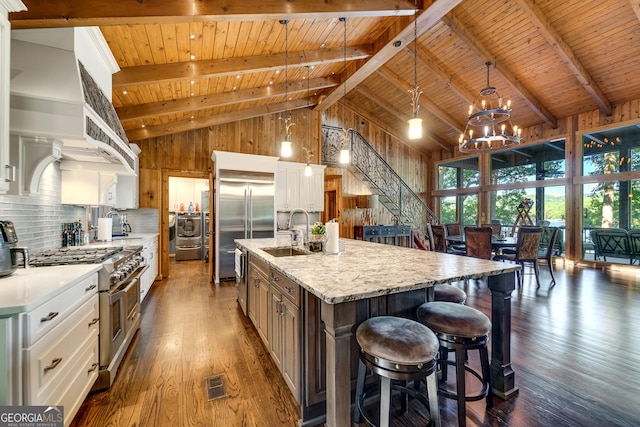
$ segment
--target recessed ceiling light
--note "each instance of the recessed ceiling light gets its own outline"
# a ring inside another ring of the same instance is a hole
[[[316,67],[313,65],[312,64],[310,68],[313,69]]]
[[[239,79],[240,77],[240,75],[238,75],[237,74],[236,79]]]
[[[122,93],[123,94],[125,95],[129,93],[128,92],[127,90],[123,90]]]
[[[190,95],[190,96],[194,96],[194,95],[193,91]]]
[[[194,79],[193,81],[192,79],[190,82],[191,85],[194,85],[195,83]]]
[[[327,45],[324,43],[323,43],[319,46],[322,48],[323,48]]]
[[[194,119],[194,116],[193,115],[189,118]]]
[[[195,55],[191,55],[190,58],[191,60],[195,60],[196,56]]]
[[[280,73],[280,70],[276,70],[275,73],[278,74]]]
[[[233,90],[236,90],[237,88],[238,87],[233,87]]]
[[[141,127],[144,128],[145,128],[145,125],[143,123]]]
[[[190,37],[191,40],[193,40],[197,37],[196,36],[195,34],[191,34]]]
[[[269,85],[272,85],[273,83],[273,81],[271,81],[270,80]]]

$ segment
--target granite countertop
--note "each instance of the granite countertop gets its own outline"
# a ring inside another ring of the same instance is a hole
[[[8,316],[32,310],[68,289],[73,283],[83,279],[98,271],[102,268],[102,264],[81,264],[31,268],[20,268],[8,276],[0,277],[0,316]]]
[[[302,256],[274,257],[261,249],[286,246],[285,239],[242,239],[236,241],[237,245],[246,249],[262,259],[307,290],[326,302],[332,304],[418,289],[426,288],[435,284],[518,271],[520,267],[516,264],[491,261],[474,258],[356,240],[344,239],[345,251],[339,254],[310,253]]]

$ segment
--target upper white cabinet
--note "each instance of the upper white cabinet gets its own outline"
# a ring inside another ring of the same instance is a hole
[[[26,8],[22,2],[15,0],[0,1],[0,194],[5,194],[9,189],[9,183],[15,180],[16,172],[15,165],[10,165],[10,144],[9,135],[10,123],[9,119],[10,101],[10,62],[11,30],[10,23],[8,19],[8,13],[26,10]]]
[[[119,175],[117,180],[116,189],[116,195],[115,208],[122,209],[137,209],[139,206],[139,199],[138,195],[139,189],[138,180],[138,176]]]
[[[277,211],[289,211],[296,208],[302,208],[310,212],[319,212],[324,210],[324,172],[325,166],[321,165],[311,165],[312,169],[312,176],[310,177],[304,175],[305,164],[279,161],[276,173],[276,189],[275,202]]]
[[[86,171],[66,170],[62,170],[61,201],[62,204],[82,205],[97,205],[116,206],[116,194],[118,178],[116,174],[110,173]]]
[[[203,210],[202,201],[202,191],[209,191],[209,183],[207,179],[176,177],[169,177],[169,209],[173,211],[180,211],[180,204],[184,205],[184,210],[187,211],[190,201],[194,206],[194,210],[196,202],[199,206],[200,210]]]

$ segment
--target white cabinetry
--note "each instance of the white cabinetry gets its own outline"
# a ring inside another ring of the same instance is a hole
[[[21,1],[13,0],[0,2],[0,194],[6,193],[9,189],[9,181],[15,178],[15,166],[9,165],[9,151],[10,147],[9,134],[10,124],[9,120],[10,100],[10,61],[11,29],[9,20],[7,18],[8,12],[22,11],[26,9]]]
[[[115,173],[111,173],[88,171],[66,170],[62,170],[61,199],[61,204],[84,205],[98,205],[115,206],[118,177]]]
[[[209,183],[207,179],[174,177],[169,177],[169,209],[172,211],[180,211],[180,204],[183,204],[185,210],[187,210],[190,202],[195,206],[196,203],[201,204],[202,192],[209,190]],[[202,211],[203,207],[199,206]]]
[[[96,379],[98,375],[99,300],[97,282],[97,272],[78,282],[61,294],[31,311],[22,314],[21,321],[24,332],[24,340],[22,345],[23,375],[23,405],[63,405],[65,410],[65,425],[69,425]]]
[[[305,164],[279,161],[276,173],[276,189],[275,202],[277,211],[289,211],[296,208],[302,208],[310,212],[319,212],[324,210],[324,165],[312,165],[312,176],[308,177],[304,175]]]
[[[141,277],[140,282],[140,301],[142,302],[148,293],[157,275],[158,269],[158,238],[154,237],[153,239],[148,240],[143,243],[143,247],[142,256],[149,267]]]
[[[119,209],[137,209],[139,206],[138,190],[139,188],[137,176],[129,175],[118,175],[116,190],[116,198],[115,207]]]

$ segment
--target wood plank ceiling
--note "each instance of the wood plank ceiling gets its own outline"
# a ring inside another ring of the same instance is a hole
[[[612,105],[640,98],[640,0],[418,0],[417,41],[414,45],[414,2],[403,0],[349,0],[340,2],[268,0],[245,2],[163,2],[159,0],[128,2],[95,1],[77,2],[70,0],[51,2],[23,0],[29,11],[10,14],[12,28],[28,28],[99,25],[121,69],[113,78],[113,101],[129,139],[133,141],[308,106],[323,111],[344,98],[344,69],[347,64],[347,102],[349,107],[378,122],[400,138],[406,138],[406,121],[413,114],[407,90],[414,88],[414,49],[417,45],[417,83],[422,91],[420,115],[424,120],[425,135],[416,147],[425,152],[441,149],[452,151],[464,126],[469,106],[486,84],[485,62],[491,61],[491,83],[505,100],[512,100],[514,124],[524,127],[542,123],[555,127],[558,118],[596,109],[611,115]],[[309,69],[311,96],[307,96],[307,65]],[[344,24],[338,18],[346,17],[346,47],[344,41]]]

